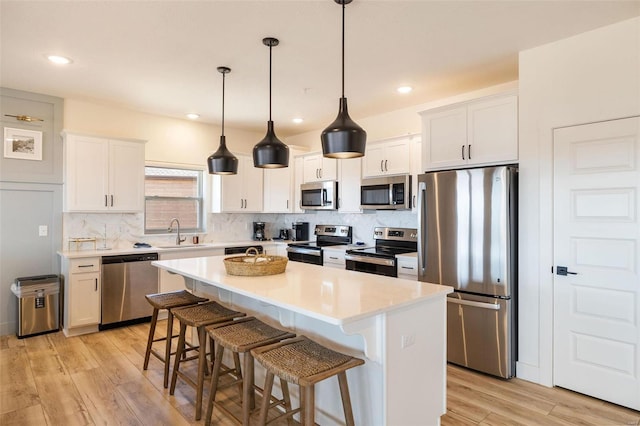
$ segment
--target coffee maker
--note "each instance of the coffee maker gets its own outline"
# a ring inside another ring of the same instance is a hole
[[[253,222],[253,240],[258,241],[262,241],[266,240],[265,233],[265,222]]]
[[[309,241],[309,222],[293,222],[292,225],[292,232],[291,239],[295,241]]]

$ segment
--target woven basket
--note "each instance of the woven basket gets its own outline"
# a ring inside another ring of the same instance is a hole
[[[274,256],[258,255],[258,250],[252,247],[246,251],[244,256],[237,256],[225,258],[224,263],[227,274],[239,276],[262,276],[279,274],[284,272],[289,258],[282,256]]]

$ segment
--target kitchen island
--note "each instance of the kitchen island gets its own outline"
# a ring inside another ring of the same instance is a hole
[[[437,425],[446,410],[446,294],[452,291],[449,287],[289,261],[284,274],[256,277],[231,276],[226,273],[222,256],[205,257],[158,261],[151,263],[159,268],[184,276],[186,285],[197,294],[214,298],[227,305],[279,325],[296,333],[306,335],[331,348],[365,359],[365,365],[348,371],[348,377],[356,425]],[[316,387],[316,421],[321,425],[342,424],[343,415],[336,380],[327,380]],[[256,369],[256,383],[262,383],[262,371]],[[297,388],[292,387],[292,396],[297,404]]]

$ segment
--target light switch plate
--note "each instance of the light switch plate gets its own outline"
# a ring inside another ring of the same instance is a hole
[[[48,236],[48,226],[46,225],[40,225],[38,229],[39,235],[39,236],[44,237]]]

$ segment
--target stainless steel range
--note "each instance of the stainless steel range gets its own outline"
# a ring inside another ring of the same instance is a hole
[[[417,251],[417,229],[413,228],[399,228],[377,227],[374,230],[375,247],[369,248],[347,250],[345,255],[346,263],[346,269],[363,272],[394,277],[397,277],[397,260],[395,256],[399,254],[409,253]]]
[[[316,236],[316,242],[302,243],[290,243],[287,248],[288,256],[289,260],[319,265],[323,265],[323,258],[322,247],[328,246],[343,245],[351,244],[352,240],[352,226],[322,225],[316,225],[314,233]]]

